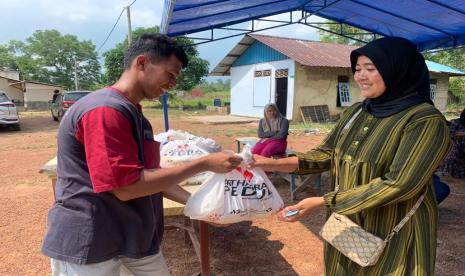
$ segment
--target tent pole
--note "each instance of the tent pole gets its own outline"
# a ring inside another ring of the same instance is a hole
[[[167,96],[168,96],[166,92],[162,94],[162,103],[164,118],[165,131],[168,131],[169,129],[168,112]]]

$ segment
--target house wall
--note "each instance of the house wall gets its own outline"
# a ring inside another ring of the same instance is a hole
[[[263,111],[264,105],[254,106],[253,95],[254,97],[254,72],[258,70],[271,70],[271,82],[269,98],[269,102],[275,102],[276,91],[275,72],[278,69],[288,69],[288,86],[287,109],[287,118],[292,120],[294,96],[294,82],[295,70],[294,61],[289,59],[284,60],[260,63],[256,64],[231,67],[231,114],[233,115],[257,117],[263,117]]]
[[[338,83],[338,76],[345,76],[349,77],[350,92],[351,98],[351,104],[358,102],[363,100],[359,90],[353,78],[351,70],[348,68],[331,68],[309,67],[298,64],[296,64],[295,91],[295,95],[293,111],[293,121],[302,121],[301,115],[300,106],[323,105],[328,105],[329,111],[332,117],[339,114],[347,107],[337,107],[337,95],[338,91],[337,87]]]
[[[27,104],[27,109],[34,109],[45,110],[49,108],[49,104],[48,101],[52,100],[54,90],[57,89],[61,91],[63,89],[59,86],[53,86],[44,84],[36,83],[26,82],[26,87],[25,100]]]
[[[0,76],[3,77],[15,80],[19,80],[19,71],[9,70],[0,70]]]
[[[448,93],[449,81],[449,75],[430,72],[430,79],[434,79],[437,80],[437,93],[434,102],[435,107],[442,112],[445,112],[447,108]]]
[[[19,88],[9,85],[13,83],[10,79],[10,82],[8,79],[0,77],[0,90],[6,92],[6,93],[10,99],[14,101],[16,103],[20,103],[24,101],[23,96],[21,89],[19,89]]]
[[[330,68],[310,67],[304,66],[294,62],[293,60],[288,59],[286,60],[267,62],[249,65],[237,66],[231,67],[231,114],[242,116],[263,117],[263,106],[253,106],[254,71],[272,69],[271,88],[269,99],[270,102],[274,102],[275,96],[276,85],[274,77],[276,69],[289,69],[288,83],[287,118],[294,121],[302,121],[300,110],[300,106],[319,105],[328,105],[331,116],[336,116],[344,111],[347,107],[337,107],[338,80],[338,76],[345,76],[349,77],[351,104],[364,100],[357,85],[354,80],[350,68]],[[449,80],[449,76],[445,74],[430,72],[430,78],[437,80],[437,92],[435,100],[435,105],[441,112],[445,112],[447,107],[447,103]]]
[[[257,64],[267,62],[277,61],[289,59],[288,57],[268,46],[258,41],[254,41],[245,51],[233,64],[232,66],[239,66]]]
[[[337,93],[338,76],[348,76],[350,86],[351,104],[358,102],[363,101],[363,98],[358,87],[353,78],[353,74],[349,68],[328,68],[306,67],[299,64],[296,67],[295,90],[295,98],[292,117],[294,121],[302,121],[300,110],[300,106],[319,105],[327,105],[332,116],[338,115],[344,111],[347,107],[337,107]],[[431,72],[429,78],[437,80],[437,93],[434,101],[435,105],[441,112],[445,112],[447,107],[448,88],[449,82],[449,76],[446,74],[435,73]]]

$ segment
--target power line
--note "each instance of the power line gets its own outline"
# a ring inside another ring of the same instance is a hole
[[[131,6],[138,0],[134,0],[132,3],[127,6],[122,8],[121,12],[118,17],[115,23],[110,31],[107,36],[103,43],[101,44],[97,51],[98,54],[102,48],[108,40],[114,30],[120,19],[123,13],[126,8]]]
[[[137,0],[135,0],[129,5],[128,6],[128,7],[132,6]]]
[[[124,11],[124,7],[121,12],[118,17],[118,18],[110,31],[107,36],[103,43],[101,44],[97,51],[98,52],[100,52],[101,49],[105,44],[108,40],[110,36],[114,30],[122,15]]]

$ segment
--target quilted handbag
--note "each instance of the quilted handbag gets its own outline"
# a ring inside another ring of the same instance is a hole
[[[391,232],[384,240],[377,236],[365,230],[360,226],[349,219],[347,216],[335,213],[330,216],[319,233],[322,238],[351,260],[363,267],[374,265],[378,260],[388,242],[392,239],[394,235],[398,233],[403,226],[415,212],[423,200],[426,193],[426,190],[419,198],[416,203],[409,212],[394,228]]]
[[[363,267],[373,265],[377,262],[387,243],[388,242],[366,231],[357,224],[352,221],[346,216],[335,213],[333,213],[329,218],[323,227],[320,232],[320,236],[324,239],[339,251],[353,261]]]

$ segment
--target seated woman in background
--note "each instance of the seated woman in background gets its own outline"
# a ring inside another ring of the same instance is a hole
[[[450,135],[452,140],[452,146],[451,150],[440,167],[439,169],[443,174],[447,174],[453,177],[458,178],[465,178],[465,108],[461,114],[459,118],[452,120],[449,127],[450,131]]]
[[[265,106],[264,111],[264,118],[260,119],[258,130],[258,136],[260,139],[257,143],[252,150],[252,153],[255,154],[267,157],[270,157],[277,154],[281,154],[285,153],[287,145],[287,140],[289,125],[289,121],[280,113],[278,108],[276,104],[270,103]]]

